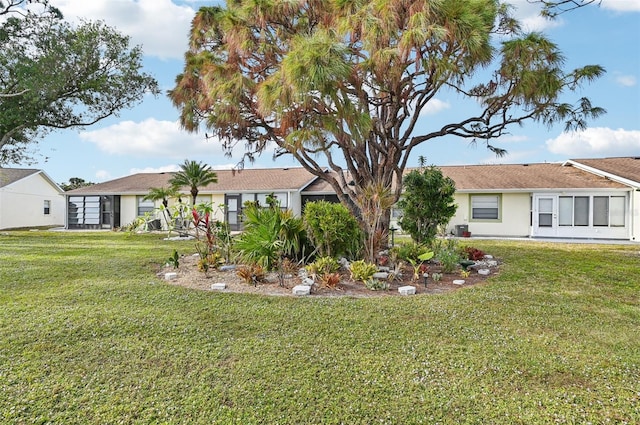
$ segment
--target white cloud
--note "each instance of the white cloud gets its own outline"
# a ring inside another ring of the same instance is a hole
[[[616,75],[615,79],[617,83],[625,87],[632,87],[636,85],[637,83],[635,76],[630,75],[626,75],[618,74],[620,75]]]
[[[514,6],[513,11],[514,16],[520,21],[522,26],[525,31],[543,31],[564,25],[564,21],[559,17],[555,19],[548,19],[540,15],[542,9],[540,3],[532,3],[528,0],[508,0],[506,1]]]
[[[434,115],[450,108],[451,104],[447,102],[434,98],[429,101],[421,111],[419,116]]]
[[[553,153],[566,155],[572,157],[603,157],[626,156],[638,155],[640,152],[640,130],[634,130],[614,129],[599,127],[595,127],[579,132],[565,132],[556,138],[552,139],[546,141],[547,149]]]
[[[640,1],[636,0],[604,0],[599,4],[602,8],[620,12],[640,12]]]
[[[188,6],[178,5],[169,0],[90,0],[53,0],[52,3],[59,8],[67,19],[76,20],[82,18],[90,20],[103,20],[107,25],[112,26],[132,38],[132,43],[142,45],[145,54],[163,59],[181,59],[187,48],[190,25],[196,11]]]
[[[100,129],[80,133],[80,139],[93,143],[102,151],[108,154],[125,156],[129,155],[139,157],[160,157],[181,160],[188,157],[203,156],[209,157],[213,156],[221,157],[223,153],[220,143],[214,138],[206,139],[204,134],[192,134],[181,129],[178,122],[160,121],[153,118],[148,118],[141,122],[125,121]]]

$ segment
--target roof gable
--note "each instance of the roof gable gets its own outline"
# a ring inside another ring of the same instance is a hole
[[[640,187],[640,157],[609,157],[611,158],[589,159],[578,159],[566,161],[570,164],[590,172],[594,172],[600,175],[607,176],[615,180],[630,184],[636,187]]]
[[[29,169],[7,168],[0,168],[0,187],[4,187],[23,179],[31,175],[36,174],[41,171],[37,169]]]

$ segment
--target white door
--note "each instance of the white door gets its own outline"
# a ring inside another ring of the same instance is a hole
[[[558,225],[557,218],[557,197],[552,195],[539,195],[534,198],[533,225],[533,236],[550,237],[557,236],[557,229]]]

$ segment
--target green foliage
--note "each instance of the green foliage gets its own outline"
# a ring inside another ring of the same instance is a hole
[[[235,246],[244,262],[259,264],[267,270],[272,270],[277,264],[280,257],[286,257],[299,260],[303,258],[308,249],[306,234],[302,219],[294,216],[290,210],[283,211],[276,206],[262,208],[253,203],[246,203],[244,210],[244,231],[236,241]]]
[[[167,259],[167,264],[172,265],[175,269],[179,268],[179,255],[177,250],[174,250],[173,254]]]
[[[459,263],[463,258],[456,239],[447,239],[445,240],[437,240],[434,245],[435,257],[441,265],[443,273],[451,273],[458,267]]]
[[[71,177],[68,182],[69,183],[61,183],[60,186],[64,191],[67,191],[77,189],[83,187],[87,187],[92,185],[95,183],[85,181],[84,179],[76,177]]]
[[[344,205],[337,203],[332,203],[325,201],[308,202],[304,208],[303,218],[307,231],[308,236],[320,256],[338,257],[343,255],[352,258],[361,251],[362,245],[362,233],[359,228],[358,222]]]
[[[310,275],[320,278],[324,275],[333,273],[337,272],[340,268],[340,264],[332,257],[325,256],[316,259],[315,261],[305,267],[307,271]]]
[[[400,242],[392,248],[391,251],[392,256],[400,260],[412,263],[430,260],[434,253],[425,245],[414,241]]]
[[[180,171],[176,172],[169,181],[169,182],[176,190],[186,186],[190,191],[192,198],[192,205],[195,206],[197,201],[197,196],[199,192],[199,188],[217,182],[217,174],[212,170],[210,166],[193,160],[185,160],[183,164],[180,165]]]
[[[142,72],[142,51],[139,46],[129,47],[129,38],[100,22],[82,22],[72,25],[56,13],[27,13],[23,16],[16,14],[0,21],[0,151],[0,163],[20,163],[32,159],[30,147],[46,134],[57,129],[84,127],[114,115],[137,104],[149,93],[157,95],[159,91],[156,80],[149,74]],[[8,2],[0,2],[0,9]]]
[[[430,244],[435,238],[439,227],[447,224],[455,214],[457,207],[454,203],[455,185],[454,181],[448,177],[444,177],[440,169],[434,166],[420,170],[413,170],[404,177],[403,186],[404,192],[397,206],[403,211],[403,215],[399,222],[399,224],[405,232],[411,235],[412,239],[418,243]]]
[[[365,286],[369,289],[374,291],[387,290],[388,290],[389,286],[388,282],[381,280],[370,278],[364,282]]]
[[[371,279],[373,275],[377,272],[377,266],[364,260],[358,260],[350,263],[349,268],[352,280],[359,281],[365,283]]]

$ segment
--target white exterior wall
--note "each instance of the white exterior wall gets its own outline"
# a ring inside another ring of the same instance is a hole
[[[133,222],[137,217],[137,208],[138,208],[136,195],[122,195],[120,201],[120,220],[121,226],[127,225]]]
[[[631,203],[630,201],[631,209],[630,217],[631,239],[633,241],[640,242],[640,186],[639,188],[631,192]]]
[[[530,201],[531,195],[528,193],[489,193],[500,196],[500,219],[496,220],[475,220],[471,218],[471,208],[470,201],[472,193],[457,193],[453,196],[458,207],[455,216],[451,219],[447,228],[447,233],[455,233],[455,225],[467,225],[472,236],[526,237],[530,235]],[[485,193],[478,193],[479,196]]]
[[[47,226],[63,226],[65,221],[65,198],[51,183],[38,172],[19,180],[0,189],[0,229]],[[44,200],[50,200],[50,214],[44,214]]]

